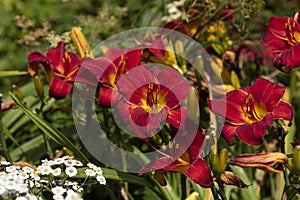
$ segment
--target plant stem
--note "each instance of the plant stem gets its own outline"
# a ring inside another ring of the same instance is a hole
[[[186,199],[187,195],[187,191],[186,193],[187,188],[186,185],[187,187],[186,182],[186,175],[185,177],[182,173],[181,175],[181,198],[182,200]]]
[[[2,115],[1,104],[2,106],[2,95],[1,93],[0,100],[0,131],[1,137],[0,135],[1,139],[0,138],[1,142],[1,147],[2,145],[1,149],[6,159],[7,160],[12,163],[13,163],[13,161],[8,151],[6,143],[5,136],[3,128]]]
[[[219,196],[218,191],[214,184],[213,184],[210,189],[211,189],[214,199],[215,200],[221,200],[221,198]]]

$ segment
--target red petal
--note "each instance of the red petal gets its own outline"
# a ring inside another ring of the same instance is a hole
[[[191,163],[192,163],[199,158],[201,153],[202,147],[205,137],[205,135],[203,133],[201,128],[199,128],[193,141],[189,148],[189,158]]]
[[[117,83],[117,87],[119,88],[119,92],[122,93],[127,100],[133,99],[137,99],[133,101],[140,101],[146,98],[140,95],[138,95],[133,98],[132,96],[136,90],[142,87],[143,86],[148,88],[148,84],[153,83],[151,84],[155,83],[158,84],[158,83],[152,71],[146,68],[146,66],[141,66],[131,70],[120,79]]]
[[[103,87],[101,87],[100,90],[98,100],[99,105],[105,107],[112,107],[116,106],[116,105],[121,98],[121,96],[118,92],[117,90],[109,88]]]
[[[49,48],[46,52],[46,57],[48,58],[50,65],[54,70],[57,73],[63,75],[68,76],[71,74],[73,75],[70,77],[74,78],[76,77],[76,73],[72,73],[75,68],[80,64],[80,60],[78,56],[75,54],[66,50],[65,47],[66,44],[63,42],[59,42],[56,48]]]
[[[273,124],[273,118],[272,114],[267,114],[263,120],[262,121],[251,124],[248,124],[240,126],[236,129],[236,133],[240,140],[250,145],[256,146],[262,144],[262,135],[263,137],[266,133],[266,129],[268,125],[269,126]]]
[[[179,109],[169,110],[168,114],[167,123],[168,123],[175,127],[175,128],[179,128],[181,124],[182,123],[185,121],[181,119],[185,119],[187,117],[187,113],[186,109],[185,109],[182,107],[177,108]]]
[[[293,116],[293,109],[291,105],[285,102],[282,102],[282,100],[274,110],[273,112],[274,118],[275,119],[284,119],[290,121],[288,122],[292,122]]]
[[[223,126],[222,130],[222,134],[224,138],[229,145],[233,145],[232,140],[234,139],[236,132],[236,130],[238,126],[234,126],[229,124],[230,123],[225,123]]]
[[[262,39],[261,38],[261,43],[265,46],[269,47],[270,48],[275,52],[273,53],[280,53],[290,48],[290,46],[286,40],[287,40],[286,32],[285,31],[286,27],[285,25],[288,20],[289,17],[285,17],[287,16],[281,18],[275,17],[271,17],[271,18],[267,27],[267,29]]]
[[[226,97],[222,99],[210,100],[208,102],[210,110],[214,113],[221,116],[221,117],[226,118],[227,121],[234,125],[241,125],[246,123],[244,115],[245,115],[242,109],[241,102],[246,100],[248,93],[243,90],[239,89],[230,92],[226,94]]]
[[[57,78],[54,77],[51,82],[50,85],[49,91],[49,95],[57,100],[66,98],[70,92],[73,86],[72,84],[68,83],[65,81],[61,79]]]
[[[300,43],[296,44],[286,51],[282,53],[282,54],[278,56],[276,64],[276,67],[279,67],[286,64],[287,68],[294,68],[300,66],[300,60],[299,56],[300,50]]]
[[[249,89],[248,87],[249,93],[253,94],[255,101],[255,103],[259,103],[261,102],[266,106],[267,112],[272,112],[274,109],[278,104],[283,95],[284,95],[285,89],[284,87],[276,84],[268,80],[263,78],[258,78],[255,82]]]
[[[174,163],[172,158],[170,157],[163,157],[156,160],[153,160],[149,163],[143,167],[142,168],[139,173],[139,175],[141,175],[146,172],[149,172],[159,170],[164,168],[171,164],[173,166],[169,166],[168,169],[171,170],[176,167],[176,164],[172,164],[173,163]],[[161,171],[165,171],[167,170],[163,170]]]
[[[196,183],[203,187],[207,187],[205,188],[211,187],[213,183],[213,179],[211,174],[211,170],[209,168],[207,164],[202,158],[198,158],[189,168],[184,174]]]
[[[167,92],[167,102],[166,102],[168,107],[172,108],[178,105],[178,103],[183,101],[187,96],[190,88],[191,88],[191,86],[183,77],[178,71],[172,68],[165,68],[167,69],[160,70],[157,74],[157,78],[160,85],[166,88],[172,92]]]

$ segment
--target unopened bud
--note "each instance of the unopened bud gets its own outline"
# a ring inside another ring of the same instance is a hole
[[[221,182],[222,182],[228,185],[232,185],[236,186],[240,188],[244,188],[249,186],[245,184],[241,179],[236,176],[231,172],[227,171],[224,171],[220,176],[220,178]]]
[[[22,92],[18,86],[14,85],[12,86],[13,88],[13,92],[17,97],[18,98],[21,100],[25,99],[24,98],[24,96]]]
[[[74,157],[74,153],[70,150],[65,147],[63,147],[63,153],[70,156]]]
[[[89,44],[86,39],[81,30],[81,28],[77,27],[72,27],[71,33],[71,37],[79,53],[81,58],[88,57],[94,58],[91,48]]]
[[[190,88],[187,99],[187,106],[189,119],[190,119],[195,122],[198,122],[199,120],[200,115],[199,104],[199,100],[197,90],[193,88]]]
[[[300,174],[300,145],[299,147],[298,145],[294,147],[294,158],[293,162],[294,166],[294,171],[296,174]]]
[[[34,84],[37,95],[41,98],[45,97],[44,96],[44,89],[43,84],[41,80],[38,76],[35,76],[34,80]]]
[[[219,162],[219,158],[217,153],[212,153],[211,156],[211,167],[213,172],[217,172],[218,170]]]
[[[225,170],[227,166],[228,158],[228,150],[224,148],[225,149],[223,149],[220,151],[219,160],[218,172],[221,173],[223,173]]]

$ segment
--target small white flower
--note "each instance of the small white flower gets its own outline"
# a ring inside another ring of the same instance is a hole
[[[53,169],[49,166],[38,166],[37,170],[39,174],[40,173],[42,175],[48,175],[52,173],[53,171]]]
[[[7,191],[4,186],[1,186],[0,184],[0,195],[2,195],[6,193]]]
[[[83,163],[81,161],[75,160],[75,166],[83,166]]]
[[[7,190],[14,190],[16,187],[16,183],[13,181],[8,181],[5,186]]]
[[[73,190],[80,193],[81,192],[83,192],[83,188],[81,186],[77,185],[73,185],[72,188]]]
[[[106,184],[106,180],[104,176],[102,175],[98,175],[96,178],[99,183],[105,185]]]
[[[65,159],[61,158],[57,158],[52,161],[57,165],[60,165],[64,163]]]
[[[13,166],[9,166],[5,168],[5,171],[8,172],[16,172],[20,167],[19,166],[15,166],[11,165]]]
[[[77,185],[79,184],[75,181],[72,181],[66,180],[64,184],[66,186],[72,186]]]
[[[69,190],[67,191],[67,195],[65,199],[66,200],[81,200],[82,199],[80,194],[73,191],[74,190]]]
[[[10,180],[14,180],[18,175],[18,172],[16,171],[15,171],[8,173],[7,176]]]
[[[11,165],[11,163],[7,161],[2,161],[1,160],[0,165],[5,166]]]
[[[98,175],[102,175],[103,173],[102,169],[100,167],[96,167],[94,170]]]
[[[75,165],[75,160],[71,159],[67,160],[65,160],[64,163],[65,165],[71,167],[71,166],[75,166],[76,164]]]
[[[3,185],[4,186],[10,181],[8,176],[6,173],[5,175],[1,175],[0,178],[0,185]]]
[[[14,189],[20,193],[28,193],[29,190],[27,184],[17,184],[16,188]]]
[[[24,183],[24,179],[25,180],[22,176],[18,175],[16,176],[12,179],[12,180],[17,183]]]
[[[18,176],[22,179],[24,180],[29,178],[29,177],[28,173],[27,173],[23,171],[21,172],[20,172]]]
[[[34,169],[30,167],[26,166],[25,165],[22,169],[22,171],[29,174],[34,173]]]
[[[53,172],[54,177],[55,176],[59,176],[60,175],[62,171],[61,168],[57,167],[59,168],[54,169]]]
[[[31,173],[30,176],[32,178],[36,181],[39,181],[41,179],[39,175],[35,173]]]
[[[86,169],[85,172],[86,176],[95,176],[96,174],[96,172],[94,170],[90,169]]]
[[[67,190],[64,188],[60,186],[55,186],[57,187],[54,187],[50,190],[52,191],[54,195],[63,195]]]
[[[75,176],[77,173],[77,169],[74,167],[66,167],[66,170],[65,171],[68,176],[71,177]]]
[[[54,195],[53,196],[53,200],[64,200],[64,197],[61,195],[56,194]]]
[[[87,163],[87,166],[92,169],[98,168],[97,167],[95,164],[91,163]]]

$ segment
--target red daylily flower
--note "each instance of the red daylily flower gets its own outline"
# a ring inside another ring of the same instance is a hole
[[[271,82],[269,80],[259,77],[251,87],[234,90],[226,94],[226,96],[222,99],[212,100],[208,101],[211,111],[227,120],[223,127],[222,134],[227,142],[230,144],[235,135],[242,141],[251,145],[260,145],[262,142],[262,138],[266,133],[267,126],[271,126],[275,119],[284,119],[292,122],[293,114],[292,106],[289,104],[280,100],[284,94],[285,90],[284,87]]]
[[[300,22],[299,15],[300,11],[298,11],[295,16],[294,19],[286,16],[280,18],[272,16],[267,27],[267,29],[262,39],[261,38],[261,43],[265,46],[271,48],[275,56],[274,61],[275,67],[284,72],[288,73],[294,68],[300,66],[300,57],[298,56],[300,52]]]
[[[185,116],[187,116],[187,110],[180,106],[180,104],[187,96],[189,89],[191,86],[177,71],[171,68],[162,69],[148,68],[144,65],[129,72],[117,82],[117,86],[124,97],[124,101],[122,101],[117,105],[117,109],[123,121],[130,124],[136,133],[141,138],[147,138],[151,136],[151,132],[159,127],[165,122],[166,122],[177,128],[180,126],[181,119]]]
[[[174,157],[166,155],[156,160],[152,161],[146,165],[140,170],[139,175],[141,175],[146,172],[155,170],[155,179],[162,185],[166,185],[162,172],[170,172],[181,173],[188,177],[196,183],[203,187],[208,187],[212,186],[213,182],[213,177],[212,179],[211,171],[204,159],[200,157],[201,152],[201,148],[204,142],[205,136],[202,132],[202,129],[199,128],[195,137],[192,143],[188,149],[180,156],[174,161]],[[183,148],[180,143],[177,145],[173,145],[179,148]],[[177,155],[173,151],[172,155]],[[183,144],[183,138],[180,142]],[[176,151],[176,147],[172,150]],[[167,162],[169,165],[165,166]]]
[[[59,42],[56,48],[50,48],[46,51],[45,56],[38,52],[33,52],[28,55],[28,60],[29,62],[28,67],[28,71],[31,76],[34,77],[38,74],[38,67],[40,63],[44,66],[47,74],[47,78],[50,85],[49,91],[49,95],[57,99],[62,99],[67,97],[73,87],[73,83],[75,79],[81,63],[81,59],[75,54],[65,49],[65,42]]]
[[[120,100],[121,96],[118,91],[116,85],[117,81],[125,74],[130,70],[140,65],[141,60],[143,51],[139,46],[134,48],[123,49],[113,48],[109,48],[106,53],[102,56],[98,58],[94,59],[87,59],[83,65],[94,75],[96,75],[97,78],[102,85],[100,88],[100,90],[98,98],[98,102],[100,106],[108,107],[113,106]]]

